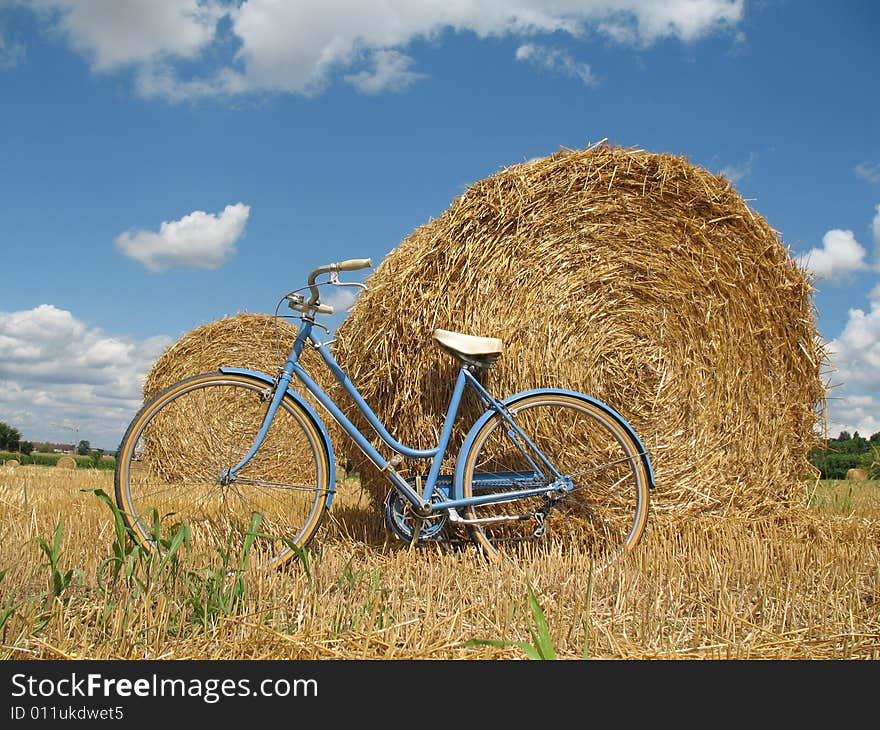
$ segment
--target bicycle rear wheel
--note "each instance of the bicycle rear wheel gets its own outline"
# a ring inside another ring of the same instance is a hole
[[[639,444],[615,416],[588,399],[572,393],[545,392],[526,396],[509,405],[508,412],[536,448],[573,487],[568,493],[528,497],[502,503],[470,507],[461,511],[468,520],[491,520],[500,516],[520,517],[516,520],[478,522],[468,526],[472,540],[490,557],[496,558],[501,550],[536,540],[542,533],[536,514],[546,512],[543,535],[570,548],[584,550],[597,571],[608,566],[636,545],[643,534],[648,514],[648,475]],[[513,431],[502,417],[496,413],[478,430],[464,459],[463,497],[468,498],[493,491],[502,492],[551,485],[557,478],[530,446]]]
[[[162,550],[174,532],[185,524],[190,532],[190,552],[216,555],[219,550],[235,568],[247,553],[250,566],[278,565],[289,559],[313,537],[324,515],[330,490],[330,459],[320,433],[310,414],[288,395],[284,397],[261,448],[228,484],[221,476],[245,456],[253,444],[269,404],[265,382],[237,374],[210,373],[189,378],[167,388],[145,404],[129,426],[118,452],[115,480],[116,502],[141,546],[149,550]]]

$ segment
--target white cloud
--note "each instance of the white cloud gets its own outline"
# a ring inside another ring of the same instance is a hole
[[[321,296],[321,302],[333,307],[336,314],[343,313],[347,313],[354,305],[358,298],[361,291],[359,288],[345,287],[335,288],[330,291],[325,291]]]
[[[630,2],[604,2],[568,3],[572,5],[587,5],[597,18],[599,30],[620,42],[648,45],[662,38],[676,38],[690,43],[718,30],[733,28],[743,19],[744,3],[737,0],[676,0],[660,2],[656,0],[634,0]]]
[[[880,182],[880,163],[873,163],[865,161],[856,165],[854,169],[857,176],[860,177],[870,183],[876,184]]]
[[[818,278],[834,280],[841,280],[850,274],[867,269],[865,260],[867,253],[864,247],[856,240],[852,231],[835,229],[829,231],[823,236],[821,248],[815,248],[796,258],[799,265],[811,272]]]
[[[376,50],[371,57],[371,69],[361,71],[355,74],[346,75],[345,79],[359,91],[366,94],[376,94],[386,91],[400,92],[405,90],[418,80],[426,75],[409,70],[413,63],[413,59],[406,55],[394,50]]]
[[[528,62],[540,68],[565,76],[578,79],[587,86],[595,86],[598,82],[589,65],[585,63],[578,62],[565,50],[553,47],[548,47],[530,43],[519,46],[515,54],[516,60]]]
[[[136,75],[135,84],[138,93],[145,98],[161,98],[173,102],[195,101],[202,98],[220,95],[228,92],[222,76],[215,78],[184,80],[180,79],[174,67],[168,63],[155,63],[141,67]]]
[[[404,88],[415,80],[405,51],[415,40],[439,38],[444,32],[470,32],[481,38],[507,36],[523,38],[556,32],[583,39],[591,30],[616,42],[644,47],[666,37],[690,43],[716,32],[736,29],[743,17],[745,0],[677,0],[671,3],[648,0],[401,0],[325,0],[319,3],[302,0],[245,0],[241,3],[217,0],[31,0],[34,6],[53,10],[56,24],[75,49],[90,59],[93,68],[99,72],[134,66],[137,87],[142,94],[178,100],[214,94],[236,94],[264,91],[315,94],[340,75],[369,93]],[[210,58],[216,68],[193,78],[184,78],[176,62]],[[583,78],[588,68],[561,59],[562,68]],[[373,71],[357,68],[365,57],[373,60]]]
[[[251,208],[243,203],[226,206],[219,216],[196,210],[176,221],[162,222],[158,233],[143,230],[126,232],[117,237],[115,243],[122,253],[139,262],[153,272],[175,267],[216,269],[235,253],[235,244],[243,233]]]
[[[880,284],[876,284],[869,294],[869,307],[867,311],[857,308],[850,309],[847,322],[839,336],[827,343],[826,347],[830,361],[835,370],[834,385],[828,399],[828,433],[835,436],[842,430],[857,431],[866,436],[880,431]]]
[[[876,211],[872,224],[872,228],[874,241],[877,246],[880,247],[880,204],[877,204]],[[878,264],[880,264],[880,250],[878,250]]]
[[[86,438],[93,446],[109,449],[115,448],[128,422],[140,406],[143,381],[149,369],[171,340],[163,335],[142,341],[110,335],[75,318],[72,313],[50,304],[42,304],[30,310],[0,313],[0,419],[9,422],[20,430],[26,440],[45,440],[70,441]],[[78,424],[79,432],[51,427],[52,423]]]
[[[23,62],[25,55],[25,48],[23,44],[6,40],[2,34],[2,27],[0,27],[0,71],[11,69]]]
[[[827,421],[826,431],[827,437],[836,437],[841,431],[847,431],[851,434],[857,432],[862,436],[867,438],[880,431],[880,396],[843,396],[838,399],[834,399],[829,406],[829,417]]]
[[[750,154],[748,159],[742,162],[728,165],[724,167],[720,170],[720,174],[729,179],[732,183],[736,184],[747,178],[751,174],[754,162],[758,158],[754,152]]]
[[[54,19],[55,27],[67,37],[74,49],[88,57],[94,70],[105,71],[132,64],[148,64],[164,58],[193,59],[215,39],[217,21],[226,13],[218,3],[195,0],[56,0],[31,0],[32,5],[51,14]]]

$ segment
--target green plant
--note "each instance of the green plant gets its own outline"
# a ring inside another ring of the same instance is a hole
[[[852,482],[841,480],[824,480],[819,482],[809,492],[807,496],[807,506],[818,511],[845,514],[851,514],[854,510],[854,504],[855,488]]]
[[[352,591],[361,577],[366,573],[361,570],[357,571],[353,570],[352,563],[354,556],[350,556],[343,569],[342,573],[337,580],[337,588],[346,592]]]
[[[59,568],[61,553],[61,543],[63,532],[63,519],[59,519],[52,541],[51,545],[43,537],[37,536],[36,540],[47,557],[49,561],[40,567],[49,567],[51,579],[50,583],[51,595],[52,599],[60,597],[67,588],[74,576],[80,573],[71,568],[64,572]]]
[[[16,592],[14,589],[8,597],[5,605],[0,610],[0,632],[2,632],[5,641],[6,628],[10,618],[14,615],[15,611],[14,603],[16,596]],[[7,570],[0,571],[0,584],[6,576]]]
[[[335,634],[343,634],[360,629],[380,630],[394,623],[395,619],[393,610],[388,601],[391,591],[382,585],[383,576],[381,571],[377,571],[370,576],[369,584],[365,579],[369,574],[365,571],[353,571],[351,567],[351,557],[337,581],[337,588],[345,594],[354,594],[360,586],[366,587],[366,596],[358,602],[353,596],[349,602],[352,612],[346,611],[337,615],[334,627]]]
[[[536,597],[530,581],[527,581],[528,599],[533,625],[529,627],[532,643],[521,641],[507,641],[487,639],[476,639],[465,642],[464,646],[473,646],[486,645],[500,647],[519,647],[529,659],[538,660],[556,660],[557,656],[551,640],[549,629],[544,613]]]
[[[159,522],[158,513],[154,508],[151,513],[151,542],[161,548],[157,551],[148,551],[141,547],[132,530],[126,525],[121,511],[113,501],[102,489],[82,490],[94,494],[110,509],[114,523],[113,555],[102,561],[97,570],[97,581],[99,586],[106,589],[107,585],[105,575],[109,572],[114,583],[122,574],[129,585],[135,583],[145,592],[153,582],[158,572],[169,569],[172,577],[176,575],[179,564],[179,552],[181,548],[189,546],[190,532],[186,525],[174,525],[163,532]]]
[[[258,536],[264,536],[257,531],[262,518],[258,513],[253,513],[239,556],[233,556],[231,547],[233,532],[228,536],[226,548],[217,548],[221,559],[220,567],[213,567],[195,571],[189,571],[187,581],[190,591],[187,601],[193,612],[193,622],[207,629],[221,614],[233,615],[246,594],[244,574],[253,544]],[[237,566],[233,568],[233,557],[237,558]]]
[[[861,465],[865,470],[869,479],[874,480],[880,480],[880,446],[874,444],[866,453],[862,454],[862,458]]]

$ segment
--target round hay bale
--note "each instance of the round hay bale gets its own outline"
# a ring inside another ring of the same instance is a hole
[[[213,371],[225,366],[256,370],[274,377],[288,356],[298,328],[285,320],[261,313],[239,313],[194,328],[168,347],[148,372],[143,388],[145,402],[163,389],[185,378]],[[308,349],[302,353],[300,362],[318,383],[326,387],[330,378],[317,353]],[[175,473],[175,446],[172,433],[164,432],[155,436],[162,442],[153,446],[165,454],[163,466],[170,473]],[[335,425],[330,419],[321,417],[330,432],[337,463],[342,463],[344,451],[349,446],[342,441]],[[316,401],[294,378],[290,387],[303,395],[316,411],[322,410]],[[284,447],[284,438],[280,434],[275,437],[275,443],[281,451]],[[193,413],[182,418],[205,419],[204,415]],[[298,446],[289,440],[292,460]],[[184,434],[192,429],[183,424],[179,433]]]
[[[77,462],[72,456],[66,455],[59,458],[56,463],[56,468],[65,469],[75,469],[77,466]]]
[[[857,481],[865,481],[868,477],[867,473],[864,469],[858,468],[852,468],[847,471],[846,476],[846,480]]]
[[[617,409],[638,431],[654,463],[657,487],[652,494],[652,510],[663,512],[763,509],[791,498],[811,468],[806,455],[817,439],[814,429],[826,392],[819,373],[825,361],[814,322],[811,283],[772,228],[735,192],[729,181],[676,156],[608,146],[562,151],[545,158],[511,166],[470,186],[443,214],[417,229],[388,254],[367,281],[368,288],[337,332],[336,357],[395,437],[414,448],[435,446],[458,365],[431,342],[435,327],[504,340],[505,351],[483,380],[497,397],[540,386],[559,386],[589,393]],[[374,503],[379,504],[389,485],[357,452],[355,460]],[[465,403],[455,436],[456,445],[483,407],[471,396]],[[447,474],[454,468],[454,454],[443,467]]]
[[[274,376],[286,357],[296,333],[296,329],[284,320],[275,320],[270,315],[254,313],[238,313],[195,328],[170,345],[156,361],[147,375],[143,388],[145,402],[163,389],[187,377],[214,371],[223,366],[238,367],[257,370]]]
[[[14,459],[10,459],[5,462],[5,466],[13,468],[17,467],[21,464],[18,460]]]

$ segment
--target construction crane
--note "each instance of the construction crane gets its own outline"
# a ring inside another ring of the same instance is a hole
[[[77,435],[80,429],[79,424],[75,424],[71,425],[68,423],[61,423],[53,422],[49,424],[54,427],[72,431]],[[73,452],[76,453],[77,447],[77,438],[75,437],[73,445]]]

